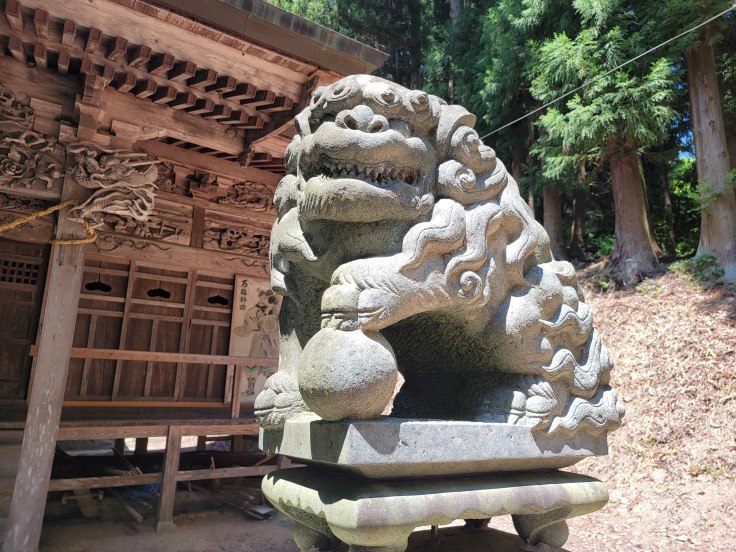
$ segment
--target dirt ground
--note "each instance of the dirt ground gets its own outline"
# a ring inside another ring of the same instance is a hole
[[[611,379],[628,411],[622,428],[610,436],[610,455],[606,458],[589,459],[575,466],[577,471],[598,477],[611,487],[611,501],[604,510],[570,521],[570,538],[565,549],[577,552],[613,552],[728,551],[736,549],[736,306],[736,293],[722,288],[705,289],[683,277],[668,271],[639,285],[635,291],[610,293],[588,292],[587,299],[593,308],[597,324],[617,364]],[[290,538],[290,523],[280,515],[266,521],[251,521],[232,509],[177,516],[178,531],[156,535],[149,522],[140,526],[132,523],[50,522],[45,527],[41,550],[51,552],[106,551],[110,552],[187,551],[297,552]],[[509,517],[493,520],[491,526],[513,532]]]

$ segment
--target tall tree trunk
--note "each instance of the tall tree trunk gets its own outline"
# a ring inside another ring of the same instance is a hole
[[[571,235],[570,256],[573,258],[583,260],[585,259],[585,224],[587,197],[585,187],[586,172],[585,163],[581,163],[578,172],[573,193],[573,220],[571,228]]]
[[[646,275],[654,271],[658,263],[653,246],[654,240],[651,233],[648,221],[644,191],[644,179],[639,157],[636,149],[628,149],[614,153],[609,159],[612,182],[615,216],[615,246],[608,265],[614,279],[626,287],[634,286]]]
[[[560,192],[559,188],[543,188],[543,225],[549,236],[552,253],[556,260],[568,260],[569,258],[564,241],[562,226],[562,217]]]
[[[514,143],[512,146],[512,153],[511,174],[521,189],[521,180],[523,176],[523,165],[528,162],[529,150],[524,144],[518,143]],[[535,212],[535,201],[533,191],[530,186],[527,190],[527,203],[533,216]]]
[[[672,204],[672,199],[669,188],[669,184],[666,171],[661,171],[661,182],[663,193],[663,200],[665,213],[665,217],[668,230],[668,237],[669,245],[668,250],[669,256],[674,258],[677,254],[676,249],[676,237],[674,225],[673,209]]]
[[[449,14],[453,27],[455,26],[460,15],[462,11],[463,5],[463,0],[449,0]]]
[[[696,166],[701,198],[701,233],[697,254],[712,254],[724,271],[724,280],[736,284],[736,193],[726,180],[730,167],[713,47],[708,42],[707,29],[699,47],[687,54],[687,68],[696,155]]]
[[[731,132],[729,137],[727,140],[729,159],[729,163],[731,170],[736,169],[736,127]]]

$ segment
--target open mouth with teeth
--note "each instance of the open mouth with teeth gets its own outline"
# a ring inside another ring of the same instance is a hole
[[[426,177],[420,175],[416,169],[408,168],[398,168],[393,163],[361,164],[330,160],[324,157],[318,164],[312,176],[307,178],[303,186],[300,204],[300,214],[308,219],[316,219],[361,222],[369,222],[391,219],[410,220],[417,216],[421,197],[426,186]]]
[[[408,168],[398,168],[390,163],[385,163],[369,165],[364,165],[335,161],[327,158],[323,158],[320,164],[319,173],[324,177],[332,179],[341,178],[348,178],[359,179],[373,185],[381,187],[387,184],[401,182],[408,185],[415,185],[419,179],[418,171]]]

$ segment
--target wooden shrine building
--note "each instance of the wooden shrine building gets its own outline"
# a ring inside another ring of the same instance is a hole
[[[179,466],[181,436],[257,435],[252,413],[253,398],[277,364],[277,298],[270,289],[268,270],[269,232],[274,217],[273,192],[284,170],[284,151],[294,133],[292,121],[316,86],[328,84],[347,74],[372,72],[386,59],[383,53],[258,0],[0,0],[0,253],[0,509],[6,552],[37,550],[48,492],[71,491],[83,497],[91,489],[159,482],[158,527],[172,524],[177,481],[265,474],[275,466],[268,464],[184,470]],[[135,450],[145,453],[148,437],[167,437],[161,471],[75,478],[51,477],[57,443],[75,440],[115,439],[119,453],[125,438],[136,438]],[[21,227],[6,226],[21,217],[33,218]]]

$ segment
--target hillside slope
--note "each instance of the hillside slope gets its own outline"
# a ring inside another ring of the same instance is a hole
[[[670,271],[640,284],[635,291],[602,294],[588,291],[587,299],[593,310],[595,320],[617,364],[611,378],[627,411],[623,427],[610,437],[610,457],[588,460],[576,466],[577,470],[609,483],[612,499],[604,511],[570,521],[571,536],[566,548],[583,552],[706,550],[731,550],[736,544],[736,293],[722,288],[706,289]]]

